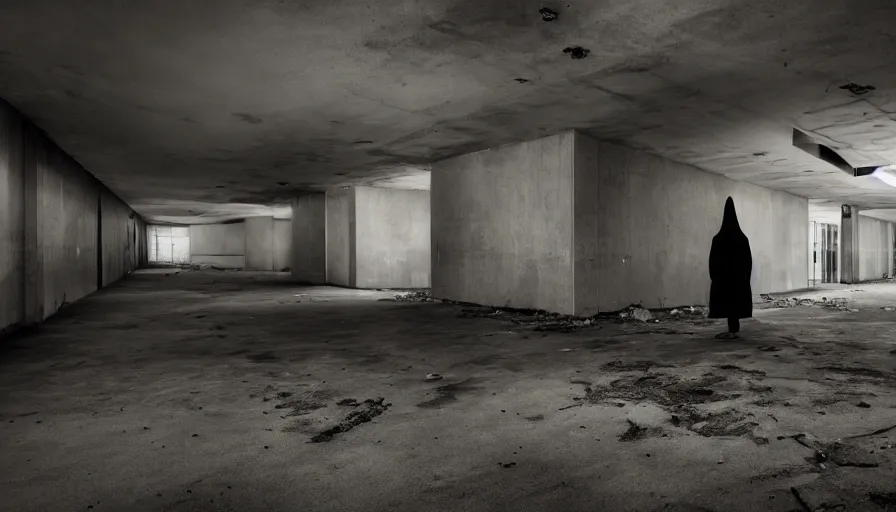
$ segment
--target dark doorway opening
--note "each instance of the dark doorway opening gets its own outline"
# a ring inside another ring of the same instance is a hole
[[[97,285],[98,290],[103,287],[103,242],[102,233],[102,202],[101,198],[98,198],[97,207],[97,243],[96,243]]]

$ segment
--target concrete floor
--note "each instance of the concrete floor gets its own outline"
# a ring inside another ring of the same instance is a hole
[[[236,272],[188,272],[144,271],[65,309],[39,329],[4,341],[0,355],[0,494],[4,510],[253,511],[623,511],[680,510],[756,511],[827,510],[894,510],[896,506],[896,430],[849,439],[896,425],[896,312],[880,308],[896,305],[896,284],[874,284],[802,294],[849,297],[857,312],[808,307],[756,310],[755,319],[743,323],[743,340],[715,341],[720,325],[696,316],[650,324],[610,320],[572,332],[540,332],[499,318],[459,318],[460,305],[379,301],[389,293],[293,285],[286,275]],[[378,398],[392,405],[383,413],[328,442],[310,443],[309,438],[360,407],[336,405],[340,400]],[[444,381],[424,382],[426,372],[442,372]]]

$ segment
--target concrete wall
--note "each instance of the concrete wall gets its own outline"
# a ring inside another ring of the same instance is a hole
[[[142,224],[137,222],[136,214],[38,129],[7,104],[0,102],[0,331],[17,325],[41,322],[62,307],[131,272],[144,257],[139,254]]]
[[[245,244],[246,270],[257,271],[270,271],[274,270],[274,221],[273,217],[254,217],[245,219]]]
[[[236,223],[201,225],[190,225],[190,244],[191,262],[195,264],[208,264],[228,268],[245,268],[245,250],[246,246],[245,223],[240,222]]]
[[[326,267],[327,283],[342,286],[355,286],[353,276],[353,266],[355,255],[354,239],[355,203],[355,189],[347,189],[326,193]]]
[[[300,281],[315,283],[326,283],[327,256],[326,245],[327,234],[326,223],[326,194],[320,193],[302,194],[291,202],[292,216],[292,260],[291,271],[294,277]]]
[[[859,215],[859,280],[880,280],[884,274],[893,275],[893,247],[894,225],[888,222],[864,216]]]
[[[23,129],[22,120],[13,110],[0,102],[0,332],[8,326],[20,323],[24,317],[25,250],[24,209]]]
[[[574,133],[568,133],[465,155],[435,163],[432,167],[431,203],[432,219],[432,292],[435,297],[483,304],[521,308],[539,308],[571,314],[574,300],[572,254],[573,223],[571,214],[573,191]]]
[[[125,203],[108,191],[104,191],[100,196],[101,201],[102,251],[103,263],[102,270],[103,286],[110,284],[122,276],[138,267],[138,252],[146,237],[137,232],[142,228],[138,223],[137,215]]]
[[[431,220],[429,191],[360,187],[355,187],[355,194],[355,281],[354,286],[361,288],[389,287],[394,288],[430,288],[431,248],[430,232]]]
[[[590,234],[597,237],[598,289],[588,291],[588,295],[596,293],[600,311],[618,310],[636,302],[648,307],[707,304],[709,292],[708,258],[712,239],[720,227],[725,200],[729,195],[734,199],[741,227],[750,240],[753,260],[753,294],[770,293],[802,288],[807,285],[808,200],[790,194],[735,181],[682,164],[613,144],[590,142],[577,146],[577,150],[598,153],[577,157],[577,162],[588,161],[588,165],[576,169],[578,199],[583,196],[596,197],[596,202],[576,202],[576,210],[596,208],[597,228]],[[598,174],[596,190],[592,176]],[[588,191],[578,189],[587,182]]]
[[[291,265],[292,228],[290,219],[275,219],[273,223],[274,232],[273,247],[273,262],[275,271],[288,271]]]
[[[34,220],[39,233],[37,242],[40,255],[36,261],[42,270],[40,278],[42,297],[36,295],[33,303],[38,309],[32,318],[40,321],[51,315],[63,305],[85,296],[98,288],[98,219],[101,191],[91,176],[85,172],[69,157],[47,139],[41,137],[34,145],[34,172],[28,169],[26,152],[26,179],[31,174],[36,181],[37,202]]]

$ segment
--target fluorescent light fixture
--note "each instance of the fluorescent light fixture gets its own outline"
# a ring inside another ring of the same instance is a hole
[[[879,166],[871,175],[875,177],[879,180],[888,185],[892,187],[896,187],[896,165],[892,164],[883,166]]]

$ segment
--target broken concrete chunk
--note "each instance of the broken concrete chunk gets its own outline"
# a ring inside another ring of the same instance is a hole
[[[574,47],[568,47],[563,50],[563,52],[570,55],[572,59],[576,60],[583,59],[590,53],[590,50],[578,46]]]
[[[558,13],[548,8],[544,7],[539,10],[539,12],[542,16],[543,20],[548,22],[556,20],[558,16]]]

